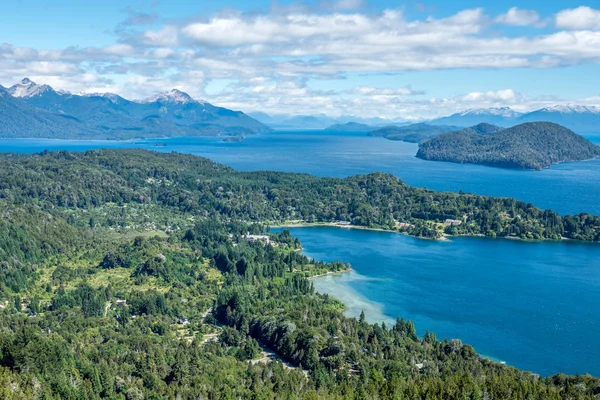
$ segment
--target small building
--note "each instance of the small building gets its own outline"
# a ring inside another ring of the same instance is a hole
[[[127,306],[127,302],[126,300],[122,300],[120,299],[115,301],[115,305],[118,306],[122,307]]]
[[[462,221],[460,220],[446,219],[444,223],[446,227],[447,226],[457,226],[462,224]]]
[[[416,225],[403,222],[397,222],[396,225],[397,227],[402,228],[415,228],[415,226]]]
[[[351,222],[347,221],[339,221],[338,220],[337,225],[343,226],[347,226],[351,225]]]
[[[246,234],[241,237],[251,242],[263,242],[267,244],[270,244],[270,237],[267,235],[251,235],[248,233]]]
[[[178,318],[178,324],[181,325],[188,325],[190,324],[189,320],[184,318],[180,318],[179,320]]]

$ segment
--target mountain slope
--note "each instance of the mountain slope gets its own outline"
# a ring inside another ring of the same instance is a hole
[[[4,87],[0,86],[0,138],[14,138],[18,137],[41,138],[61,137],[84,138],[93,133],[91,129],[74,118],[58,115],[44,110],[38,109],[28,104],[21,99],[13,97]]]
[[[460,131],[443,134],[420,144],[417,157],[427,160],[444,161],[459,163],[469,163],[516,169],[535,169],[540,170],[562,162],[585,160],[600,157],[600,147],[596,146],[581,136],[562,126],[547,122],[536,122],[523,124],[507,129],[494,130],[488,126],[470,128]]]
[[[525,114],[518,118],[519,123],[545,121],[556,123],[564,126],[578,133],[600,133],[600,109],[597,107],[575,106],[555,106],[542,109]]]
[[[447,117],[439,118],[431,121],[430,124],[435,125],[449,125],[466,127],[476,125],[480,123],[486,123],[506,127],[514,125],[515,121],[523,114],[521,114],[507,107],[500,108],[476,109],[471,109],[451,115]]]
[[[75,134],[68,129],[63,132],[49,133],[42,129],[35,137],[70,138],[70,137],[124,139],[136,137],[220,135],[241,135],[267,132],[271,129],[241,112],[214,106],[205,102],[198,102],[185,93],[175,90],[159,94],[140,102],[130,101],[114,94],[93,94],[79,95],[57,91],[46,85],[38,85],[26,78],[7,91],[20,101],[34,107],[45,110],[51,114],[76,121],[81,127],[82,133]],[[32,137],[30,132],[16,129],[13,137]],[[9,112],[4,117],[8,120],[12,118]]]
[[[370,132],[370,136],[379,136],[391,140],[402,141],[412,143],[417,143],[440,134],[453,131],[459,130],[462,128],[456,126],[436,125],[421,123],[401,127],[397,126],[389,126]]]

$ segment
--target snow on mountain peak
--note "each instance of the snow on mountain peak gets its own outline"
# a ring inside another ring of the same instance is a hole
[[[575,105],[568,104],[566,105],[558,105],[544,108],[538,111],[545,112],[557,113],[566,114],[580,114],[589,113],[600,114],[600,107]]]
[[[180,91],[176,89],[172,89],[171,91],[163,92],[153,96],[147,98],[141,101],[144,103],[163,102],[168,102],[184,104],[189,103],[194,101],[191,96],[184,92]]]
[[[52,91],[53,90],[50,86],[46,85],[39,85],[32,81],[28,78],[24,78],[23,80],[9,88],[8,91],[11,95],[15,97],[28,98],[36,96],[48,91]]]
[[[499,108],[490,108],[470,109],[460,113],[461,116],[474,115],[490,115],[506,117],[515,117],[518,113],[508,107],[501,107]]]

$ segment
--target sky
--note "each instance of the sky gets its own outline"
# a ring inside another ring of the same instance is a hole
[[[544,0],[480,1],[470,0],[351,0],[279,1],[125,0],[10,0],[0,7],[0,84],[7,87],[26,77],[36,82],[76,93],[114,92],[130,99],[138,99],[175,88],[217,105],[247,112],[298,115],[326,114],[332,116],[349,115],[395,119],[430,119],[470,108],[509,107],[522,112],[559,104],[600,105],[600,1]]]

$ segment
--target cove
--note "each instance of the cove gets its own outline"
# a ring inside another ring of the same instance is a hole
[[[596,341],[600,334],[600,245],[570,242],[527,242],[515,240],[460,237],[447,242],[423,240],[393,233],[326,227],[290,228],[291,233],[302,241],[306,256],[325,261],[342,261],[351,263],[354,272],[313,279],[316,289],[338,297],[348,305],[348,316],[358,316],[363,308],[372,322],[380,321],[393,322],[398,315],[414,321],[420,337],[428,330],[434,332],[439,339],[458,338],[474,347],[478,353],[513,366],[547,376],[561,372],[570,374],[585,373],[600,375],[600,349]]]

